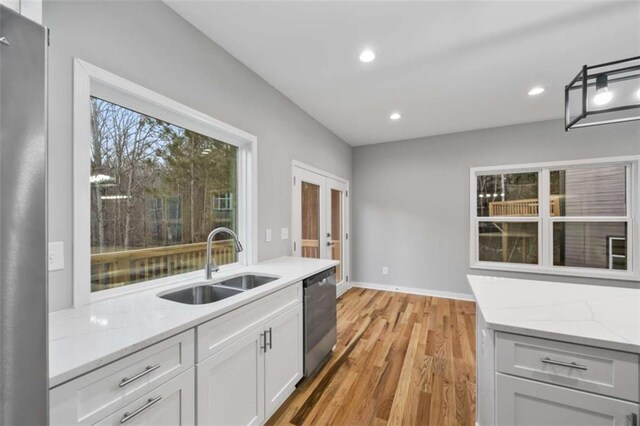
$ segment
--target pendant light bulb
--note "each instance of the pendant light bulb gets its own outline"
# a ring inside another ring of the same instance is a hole
[[[602,106],[607,104],[613,99],[613,95],[608,89],[608,79],[606,74],[600,74],[596,79],[596,94],[593,100],[594,104],[598,106]]]

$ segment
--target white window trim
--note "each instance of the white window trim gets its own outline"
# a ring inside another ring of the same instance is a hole
[[[475,269],[520,272],[555,275],[636,281],[640,280],[640,231],[638,221],[640,213],[640,179],[640,155],[632,156],[601,158],[579,160],[482,167],[474,167],[470,169],[470,234],[470,250],[469,254],[470,268]],[[528,171],[539,171],[539,212],[543,212],[537,217],[491,217],[491,221],[528,222],[538,222],[538,251],[539,265],[479,261],[478,234],[477,201],[477,176],[489,174],[520,173]],[[549,204],[550,168],[576,168],[608,165],[609,164],[624,164],[628,166],[627,189],[627,217],[586,217],[552,218],[549,214]],[[553,255],[552,225],[556,221],[568,222],[573,221],[587,222],[624,221],[629,222],[627,251],[628,271],[620,271],[605,269],[553,266]]]
[[[244,251],[240,253],[238,262],[231,265],[225,265],[220,269],[231,269],[257,263],[257,140],[255,136],[206,115],[187,106],[74,57],[73,98],[73,179],[74,183],[73,202],[73,272],[74,306],[80,306],[94,301],[194,278],[203,272],[197,271],[91,293],[90,226],[90,169],[89,165],[90,151],[90,96],[95,96],[219,140],[238,147],[238,235],[244,246]]]

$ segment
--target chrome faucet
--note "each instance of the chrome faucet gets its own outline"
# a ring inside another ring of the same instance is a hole
[[[207,251],[206,257],[205,272],[205,279],[210,281],[213,272],[218,272],[219,268],[211,254],[212,248],[212,243],[213,239],[217,234],[222,233],[227,233],[232,236],[235,242],[235,247],[236,253],[243,251],[243,247],[238,238],[235,232],[228,228],[224,227],[215,228],[208,236],[206,249]]]

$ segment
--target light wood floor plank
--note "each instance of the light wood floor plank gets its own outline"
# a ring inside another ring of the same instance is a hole
[[[338,342],[333,356],[320,372],[310,379],[303,380],[294,393],[270,419],[267,425],[334,425],[338,426],[385,425],[433,426],[446,425],[475,425],[475,303],[422,296],[355,288],[348,291],[338,300]]]

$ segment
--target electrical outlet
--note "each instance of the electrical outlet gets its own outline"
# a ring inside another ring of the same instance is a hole
[[[285,227],[283,228],[281,228],[281,239],[283,240],[287,240],[289,237],[289,229]]]
[[[265,236],[266,243],[267,242],[271,242],[272,240],[272,230],[270,229],[266,229]]]
[[[48,242],[48,271],[55,271],[64,269],[64,242]]]
[[[387,268],[386,266],[382,268],[382,274],[384,275],[388,275],[388,266]]]

